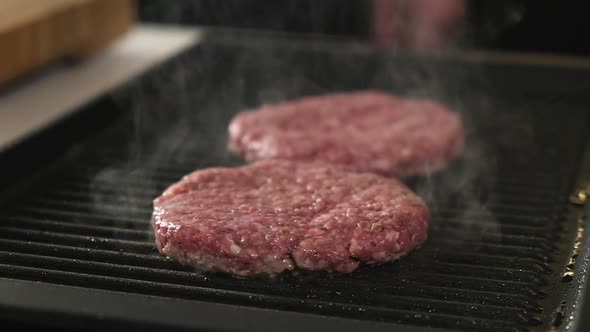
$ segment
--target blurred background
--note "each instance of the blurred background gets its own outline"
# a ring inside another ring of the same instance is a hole
[[[218,1],[212,0],[141,0],[139,4],[139,19],[143,21],[272,30],[308,34],[325,34],[374,42],[380,46],[397,47],[432,48],[454,46],[502,50],[575,54],[588,54],[590,47],[586,34],[590,29],[590,16],[582,1],[552,1],[518,0],[481,1],[465,0],[350,0],[346,1],[332,0],[278,0],[274,1],[256,0],[249,1],[231,0]]]
[[[0,82],[11,80],[31,70],[65,57],[80,58],[93,54],[106,47],[131,27],[132,23],[158,23],[191,27],[202,26],[222,28],[248,29],[299,34],[305,38],[332,37],[364,42],[383,48],[437,51],[451,48],[578,55],[588,55],[590,47],[586,33],[589,29],[590,18],[583,1],[550,1],[516,0],[483,1],[463,0],[347,0],[273,0],[222,0],[49,0],[40,2],[31,0],[0,0],[0,44],[2,60],[0,64]]]

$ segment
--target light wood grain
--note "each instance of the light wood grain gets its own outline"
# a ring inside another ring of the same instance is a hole
[[[0,94],[0,152],[18,142],[33,133],[59,121],[69,114],[88,102],[101,96],[176,55],[201,41],[203,34],[201,30],[197,28],[161,25],[134,24],[130,31],[117,40],[104,51],[75,66],[55,66],[28,80],[26,84],[19,85]]]
[[[13,80],[39,67],[65,57],[83,57],[91,55],[103,49],[119,36],[128,30],[135,17],[135,0],[0,0],[0,85]]]

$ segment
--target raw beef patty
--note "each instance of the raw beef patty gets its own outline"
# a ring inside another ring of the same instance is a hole
[[[155,200],[152,222],[156,237],[156,245],[162,253],[203,270],[227,272],[237,276],[274,275],[286,270],[300,269],[335,272],[352,272],[360,263],[377,264],[396,260],[421,244],[427,237],[429,211],[424,202],[404,185],[396,180],[369,173],[352,173],[334,165],[293,162],[284,160],[267,160],[236,168],[211,168],[193,172],[174,184]]]
[[[392,176],[404,177],[429,174],[445,167],[449,161],[461,154],[464,140],[464,132],[461,118],[441,104],[430,100],[400,98],[380,91],[364,91],[352,93],[317,96],[263,106],[255,110],[243,112],[234,117],[229,126],[229,138],[230,148],[250,161],[276,158],[303,161],[321,161],[341,165],[352,171],[367,171]]]

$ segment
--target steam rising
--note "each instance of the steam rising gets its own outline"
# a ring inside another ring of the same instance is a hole
[[[115,103],[123,109],[131,109],[132,121],[126,124],[127,139],[113,142],[113,153],[117,155],[96,174],[90,188],[96,209],[112,216],[115,222],[146,222],[139,228],[147,226],[146,213],[151,207],[151,201],[168,185],[180,179],[180,175],[199,168],[214,166],[233,166],[243,162],[227,152],[227,126],[234,113],[265,103],[275,102],[305,95],[373,88],[382,89],[401,95],[439,100],[462,115],[467,133],[465,153],[447,172],[411,182],[417,193],[426,200],[434,216],[449,215],[461,229],[475,234],[494,233],[501,234],[501,229],[488,205],[496,198],[487,196],[502,174],[498,174],[496,155],[498,147],[488,145],[491,137],[500,144],[499,149],[517,149],[534,144],[534,131],[527,117],[501,108],[507,106],[492,102],[495,91],[491,90],[485,68],[474,65],[465,66],[451,61],[442,61],[426,56],[383,51],[375,55],[351,50],[344,47],[313,54],[304,48],[283,50],[264,44],[245,49],[208,44],[179,59],[177,65],[154,74],[149,82],[132,84],[124,94],[114,96]],[[445,218],[435,219],[432,224],[447,222]],[[510,14],[511,20],[518,20],[516,12]],[[105,187],[117,188],[117,191],[104,191]],[[495,124],[490,129],[481,124]]]

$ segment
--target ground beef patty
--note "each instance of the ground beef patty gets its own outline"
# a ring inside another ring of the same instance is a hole
[[[350,170],[376,172],[384,175],[405,177],[428,174],[445,167],[447,163],[463,151],[464,133],[461,118],[441,104],[428,100],[400,98],[378,91],[364,91],[354,93],[325,95],[305,98],[271,105],[265,105],[256,110],[239,113],[231,122],[229,128],[230,148],[250,161],[276,158],[305,161],[321,161],[341,165]]]
[[[404,185],[396,180],[369,173],[353,173],[336,166],[325,164],[302,163],[282,160],[268,160],[237,168],[211,168],[191,173],[169,188],[154,201],[153,225],[158,249],[164,254],[201,269],[226,272],[239,276],[272,275],[296,268],[337,272],[352,272],[360,263],[377,264],[396,260],[418,246],[426,239],[430,212],[423,201]]]

